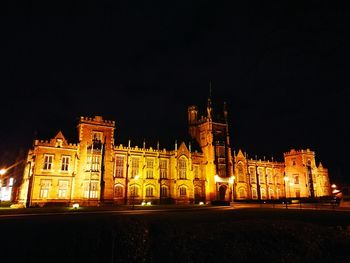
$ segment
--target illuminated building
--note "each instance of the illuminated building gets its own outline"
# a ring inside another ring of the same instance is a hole
[[[224,104],[221,117],[213,114],[212,102],[209,97],[205,116],[200,116],[197,106],[189,106],[188,116],[190,141],[175,143],[173,149],[147,148],[145,144],[141,147],[128,145],[116,145],[114,140],[115,122],[104,120],[100,115],[93,118],[81,117],[78,126],[79,143],[69,144],[61,132],[49,141],[35,140],[33,148],[29,151],[19,201],[27,206],[51,203],[90,205],[97,205],[101,203],[129,204],[134,203],[191,203],[253,199],[263,200],[290,197],[317,197],[330,195],[328,171],[320,164],[316,166],[315,153],[309,150],[292,150],[284,154],[284,162],[251,159],[240,150],[236,153],[232,152],[228,124],[228,112]]]

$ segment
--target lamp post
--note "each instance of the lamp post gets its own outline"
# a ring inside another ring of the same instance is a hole
[[[134,209],[135,203],[135,192],[136,188],[135,184],[138,179],[139,179],[139,175],[136,175],[134,178],[133,190],[132,195],[132,209]]]
[[[284,186],[285,198],[285,202],[286,210],[288,208],[287,195],[286,187],[286,183],[290,182],[289,181],[289,179],[286,175],[284,178]]]
[[[230,183],[232,187],[232,191],[231,196],[232,194],[231,198],[232,202],[232,208],[234,205],[234,184],[235,176],[231,176],[229,180],[229,184]]]

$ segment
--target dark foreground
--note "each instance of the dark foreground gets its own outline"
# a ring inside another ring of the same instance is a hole
[[[0,247],[2,251],[0,262],[349,262],[350,244],[350,232],[346,229],[350,222],[350,213],[333,211],[309,211],[270,209],[238,209],[234,210],[216,209],[207,210],[181,210],[128,214],[113,213],[34,216],[0,219],[1,235]]]

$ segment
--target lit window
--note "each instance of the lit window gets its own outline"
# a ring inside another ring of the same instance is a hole
[[[153,191],[153,187],[149,186],[147,187],[146,188],[146,197],[153,197],[154,196]]]
[[[114,189],[114,195],[116,198],[120,198],[123,197],[123,191],[124,193],[123,188],[121,185],[116,185]]]
[[[183,197],[187,196],[187,191],[186,187],[183,186],[179,188],[180,196]]]
[[[298,175],[294,175],[294,184],[299,184],[299,176]]]
[[[199,179],[199,167],[200,166],[196,165],[194,167],[194,175],[195,179]]]
[[[139,174],[139,158],[137,157],[132,157],[131,160],[131,177],[133,178],[137,175]]]
[[[50,170],[52,169],[53,159],[53,155],[44,155],[44,170]]]
[[[89,182],[85,182],[84,187],[84,197],[87,198],[98,198],[98,182],[90,182],[90,185]]]
[[[252,198],[254,199],[258,199],[257,191],[254,187],[252,190]]]
[[[124,174],[124,156],[116,156],[116,172],[115,176],[118,178],[123,178]]]
[[[87,162],[87,169],[85,170],[90,171],[96,172],[100,171],[100,156],[98,155],[93,155],[91,159],[91,154],[89,157],[88,155]],[[91,161],[92,158],[92,163]]]
[[[179,167],[179,178],[182,179],[186,179],[187,177],[186,173],[187,171],[187,166],[186,159],[184,158],[180,158],[178,163]]]
[[[160,178],[165,179],[167,178],[167,160],[160,160]]]
[[[48,195],[51,184],[51,180],[40,180],[40,198],[48,198]]]
[[[130,188],[130,195],[133,197],[138,197],[139,195],[139,190],[138,186],[134,185],[133,184]]]
[[[146,161],[146,178],[149,179],[153,179],[154,162],[154,160],[150,158],[147,158]]]
[[[240,188],[239,191],[239,195],[241,199],[247,198],[246,197],[246,192],[244,188]]]
[[[255,168],[253,167],[249,167],[249,171],[250,179],[251,183],[256,183]]]
[[[241,163],[237,165],[238,179],[239,182],[245,182],[245,178],[243,170],[243,167]]]
[[[292,158],[292,165],[295,166],[296,164],[296,158]]]
[[[70,158],[69,156],[64,156],[62,157],[61,170],[63,171],[67,171],[69,170],[69,166]]]
[[[67,197],[68,185],[68,181],[64,180],[59,180],[59,182],[58,187],[59,185],[58,196],[60,198],[65,198]]]

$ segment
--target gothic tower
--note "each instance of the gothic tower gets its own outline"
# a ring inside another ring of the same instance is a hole
[[[233,167],[228,126],[228,112],[226,103],[224,103],[223,112],[222,114],[216,114],[213,107],[211,95],[209,96],[206,109],[206,116],[202,116],[198,119],[198,110],[197,106],[190,106],[188,109],[188,114],[189,134],[199,145],[204,155],[206,166],[206,178],[207,182],[206,191],[206,199],[211,200],[232,201],[233,182],[229,179],[233,176]]]

